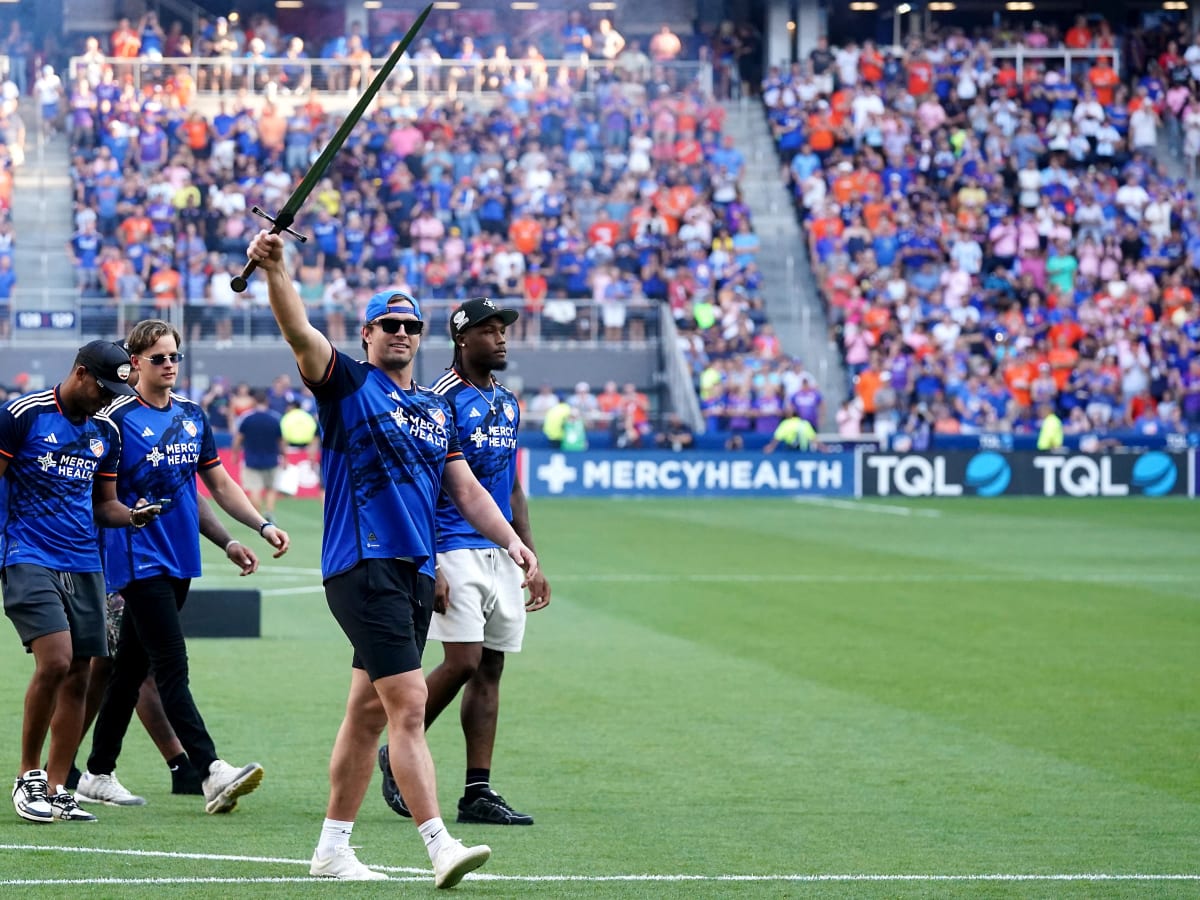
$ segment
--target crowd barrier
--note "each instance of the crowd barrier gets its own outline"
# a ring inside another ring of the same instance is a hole
[[[735,496],[940,497],[1196,497],[1197,450],[1113,453],[962,451],[919,453],[888,453],[865,450],[837,453],[751,453],[631,451],[567,453],[545,450],[523,451],[522,478],[529,496],[676,496],[699,497]]]
[[[1085,498],[1144,497],[1196,497],[1199,450],[1096,453],[978,452],[887,453],[862,450],[833,453],[684,451],[632,450],[569,452],[541,449],[519,451],[519,474],[527,495],[534,497],[868,497],[932,498],[1024,496]],[[319,497],[321,490],[317,460],[304,449],[292,449],[278,473],[276,487],[284,494],[300,498]],[[228,448],[218,451],[227,469],[240,481],[240,465]]]

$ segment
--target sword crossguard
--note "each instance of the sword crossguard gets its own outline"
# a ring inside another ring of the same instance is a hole
[[[252,207],[251,212],[272,223],[280,231],[285,232],[303,243],[308,241],[307,236],[299,232],[287,225],[280,226],[278,219],[256,205]]]

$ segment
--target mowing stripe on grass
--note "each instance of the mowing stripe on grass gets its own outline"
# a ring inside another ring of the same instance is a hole
[[[833,498],[816,496],[798,496],[793,498],[795,502],[811,505],[847,511],[863,512],[907,517],[940,518],[943,514],[941,510],[877,504],[863,501],[841,500]]]

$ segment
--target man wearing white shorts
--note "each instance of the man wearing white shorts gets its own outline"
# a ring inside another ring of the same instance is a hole
[[[427,675],[426,730],[462,690],[462,723],[466,744],[467,765],[464,795],[458,802],[458,823],[533,825],[533,817],[516,811],[490,787],[491,765],[498,718],[499,688],[506,653],[521,651],[527,613],[545,607],[550,601],[550,586],[540,571],[529,579],[530,597],[526,600],[522,586],[526,576],[504,550],[478,533],[443,495],[437,509],[437,565],[434,606],[428,637],[443,642],[445,660]],[[526,500],[517,476],[517,436],[520,414],[516,397],[493,377],[506,366],[505,330],[519,315],[483,297],[464,301],[451,316],[450,332],[455,346],[454,365],[431,388],[451,401],[463,454],[477,479],[490,493],[525,545],[533,547]],[[385,800],[395,812],[407,816],[409,812],[390,774],[387,746],[379,750]]]

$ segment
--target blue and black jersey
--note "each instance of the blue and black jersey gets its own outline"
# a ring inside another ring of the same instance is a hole
[[[317,383],[308,382],[318,402],[325,495],[322,570],[325,579],[344,572],[365,558],[410,558],[430,577],[434,576],[434,513],[446,461],[463,457],[453,425],[453,409],[447,399],[419,386],[404,392],[378,368],[335,351],[324,377]]]
[[[120,590],[130,582],[163,575],[183,579],[198,577],[201,572],[198,523],[199,515],[196,485],[196,472],[220,465],[209,421],[198,404],[172,393],[170,403],[164,410],[149,405],[139,397],[121,397],[105,411],[121,433],[123,447],[117,486],[118,498],[131,508],[140,500],[165,503],[162,514],[143,528],[109,529],[105,531],[105,572],[108,591]]]
[[[517,473],[517,434],[520,418],[519,406],[515,395],[497,382],[493,390],[481,392],[452,368],[433,385],[432,390],[452,402],[459,441],[464,456],[475,476],[492,497],[507,520],[512,520],[511,496]],[[483,536],[467,522],[444,492],[440,497],[436,512],[438,551],[489,548],[497,545]]]
[[[63,413],[58,387],[11,400],[0,409],[0,454],[7,462],[7,470],[0,482],[0,568],[25,562],[64,572],[101,572],[98,529],[94,519],[93,491],[96,478],[116,478],[121,452],[121,440],[113,423],[103,414],[75,423]]]
[[[164,575],[185,580],[201,575],[199,521],[196,479],[197,472],[220,465],[209,420],[198,404],[172,392],[169,405],[161,410],[136,397],[119,398],[105,412],[121,433],[122,453],[117,486],[119,500],[132,507],[142,498],[151,503],[164,501],[164,511],[144,528],[106,529],[105,570],[108,591],[117,591],[133,581]]]

